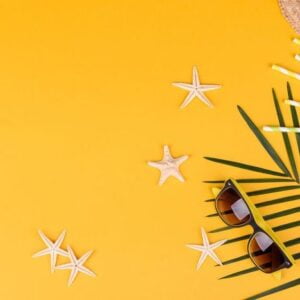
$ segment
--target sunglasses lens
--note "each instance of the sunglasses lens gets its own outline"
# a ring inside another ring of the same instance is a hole
[[[246,203],[236,191],[232,188],[227,188],[219,194],[216,200],[216,204],[218,212],[223,220],[228,224],[233,226],[237,226],[245,224],[250,220],[251,216],[250,212]]]
[[[277,244],[266,234],[262,232],[256,232],[249,242],[249,253],[251,258],[256,265],[262,270],[267,273],[271,273],[276,271],[280,269],[285,262],[284,256],[281,250]]]

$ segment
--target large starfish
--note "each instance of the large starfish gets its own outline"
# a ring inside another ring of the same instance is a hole
[[[212,103],[209,100],[205,95],[204,92],[217,89],[221,87],[220,85],[201,85],[199,79],[198,71],[196,67],[194,65],[193,70],[193,80],[192,84],[184,83],[173,83],[173,85],[183,89],[189,91],[189,93],[180,107],[181,108],[183,108],[187,106],[193,99],[197,97],[198,98],[203,102],[210,107],[213,107]]]
[[[202,253],[199,260],[197,264],[197,270],[199,269],[205,260],[207,256],[210,256],[217,264],[222,265],[222,263],[221,261],[214,252],[214,250],[218,247],[222,245],[226,242],[226,240],[222,240],[217,242],[213,244],[210,244],[206,233],[204,229],[202,228],[201,228],[203,243],[205,245],[187,245],[189,248],[202,252]]]
[[[163,150],[164,151],[163,158],[161,161],[153,162],[152,161],[148,162],[148,165],[156,168],[160,170],[161,172],[160,180],[159,181],[159,185],[161,185],[166,181],[168,177],[173,176],[175,177],[182,182],[184,181],[184,177],[180,174],[179,166],[189,157],[186,155],[176,158],[173,158],[170,153],[169,147],[166,145],[164,145]]]
[[[38,232],[41,238],[45,244],[46,244],[47,248],[40,251],[33,255],[33,257],[38,257],[46,255],[50,255],[51,261],[51,272],[55,272],[54,271],[56,264],[57,259],[57,255],[61,255],[67,257],[68,253],[64,250],[60,248],[61,245],[64,239],[66,231],[63,231],[55,242],[53,242],[45,236],[45,235],[40,229]]]
[[[64,270],[65,269],[71,269],[70,277],[69,278],[68,282],[68,286],[72,285],[79,271],[87,275],[95,277],[97,275],[96,274],[84,266],[83,265],[92,253],[94,251],[89,251],[80,258],[78,260],[74,253],[72,249],[68,245],[68,249],[69,257],[71,262],[69,263],[57,266],[56,269]]]

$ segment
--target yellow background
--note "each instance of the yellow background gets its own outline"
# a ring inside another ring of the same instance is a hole
[[[1,39],[0,54],[0,197],[1,201],[0,220],[0,299],[11,300],[152,299],[242,299],[277,285],[273,278],[257,272],[234,279],[217,280],[223,276],[253,265],[249,260],[217,269],[209,258],[199,271],[194,270],[200,253],[184,247],[188,243],[202,244],[200,232],[201,225],[208,231],[224,225],[218,218],[208,219],[206,215],[214,212],[213,204],[203,201],[211,197],[210,188],[203,180],[231,177],[257,177],[257,174],[215,164],[204,160],[202,156],[214,156],[246,162],[277,170],[276,166],[258,143],[237,112],[236,105],[240,104],[259,125],[277,124],[270,89],[276,87],[281,101],[286,97],[285,87],[286,77],[269,69],[272,63],[278,63],[295,70],[300,70],[300,66],[292,57],[300,48],[290,42],[294,34],[281,15],[276,1],[246,0],[222,0],[92,1],[1,1],[0,10]],[[48,256],[32,260],[31,255],[44,247],[36,231],[41,229],[54,240],[63,229],[68,230],[63,246],[70,244],[79,256],[91,249],[96,250],[86,264],[99,275],[94,279],[80,273],[71,289],[67,287],[68,271],[50,273]],[[187,93],[171,85],[174,81],[190,82],[193,65],[199,66],[200,80],[204,83],[220,83],[224,88],[206,94],[216,106],[212,110],[196,99],[184,110],[178,109]],[[160,172],[147,166],[146,161],[162,159],[162,144],[169,144],[174,156],[191,155],[181,168],[186,180],[185,184],[170,178],[163,187],[157,186]],[[216,251],[221,259],[226,260],[245,253],[247,241],[223,246]],[[211,242],[251,232],[248,228],[208,235]],[[299,299],[298,287],[270,297],[274,299]],[[286,162],[286,156],[279,134],[268,134],[268,136]],[[283,241],[299,237],[299,227],[277,233]],[[261,213],[266,214],[297,205],[293,203],[262,208]],[[297,267],[284,273],[284,282],[299,278],[299,262]],[[270,221],[272,226],[299,219],[299,214]],[[295,95],[300,98],[300,83],[291,79]],[[261,189],[267,184],[244,185],[246,190]],[[255,201],[276,198],[279,194],[256,197]],[[289,248],[292,253],[299,252],[299,245]],[[288,108],[282,105],[285,115],[289,117]]]

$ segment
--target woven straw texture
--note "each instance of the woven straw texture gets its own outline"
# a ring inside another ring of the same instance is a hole
[[[279,0],[279,4],[282,12],[285,17],[297,33],[298,34],[300,34],[300,0]]]

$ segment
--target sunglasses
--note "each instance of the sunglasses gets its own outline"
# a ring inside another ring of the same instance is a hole
[[[241,188],[235,180],[231,179],[225,182],[225,185],[216,197],[215,205],[218,213],[222,220],[228,225],[234,227],[240,227],[248,225],[252,226],[254,231],[249,240],[248,245],[248,252],[251,259],[256,266],[262,271],[266,273],[273,273],[285,268],[290,268],[295,262],[292,256],[288,252],[285,246],[277,237],[272,229],[265,221],[247,195]]]

